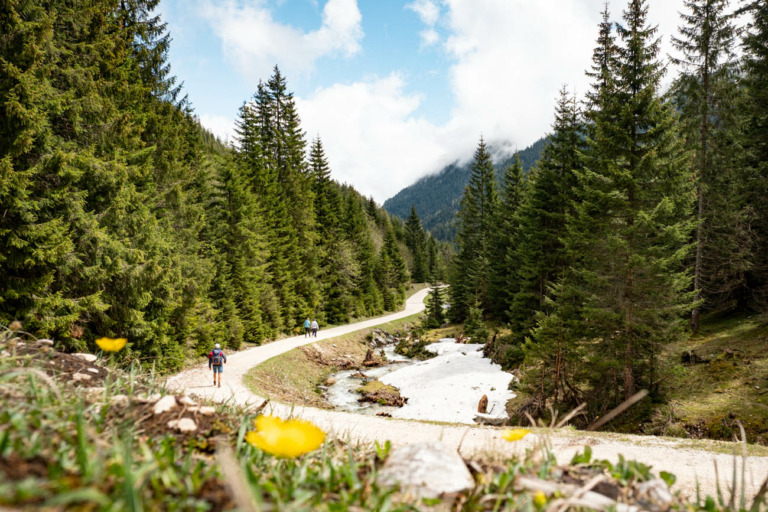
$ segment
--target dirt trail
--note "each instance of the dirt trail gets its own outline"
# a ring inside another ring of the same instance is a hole
[[[565,429],[552,432],[548,436],[559,462],[568,462],[573,455],[587,444],[591,446],[594,458],[616,462],[620,453],[627,459],[639,461],[652,466],[658,471],[665,470],[677,474],[675,487],[695,498],[697,481],[705,493],[714,494],[716,486],[715,463],[724,483],[733,474],[734,456],[691,447],[694,443],[688,440],[659,438],[652,436],[593,434]],[[509,443],[500,439],[498,427],[440,424],[376,417],[290,405],[273,404],[270,412],[284,417],[291,414],[310,420],[328,432],[345,439],[363,442],[384,441],[389,440],[396,446],[410,443],[440,439],[446,444],[460,448],[462,455],[466,456],[477,453],[512,454],[516,452],[521,453],[535,442],[532,435],[517,443]],[[171,377],[166,381],[169,388],[221,402],[232,401],[243,406],[259,405],[263,400],[244,386],[243,378],[250,369],[274,357],[303,345],[349,333],[415,314],[423,310],[427,290],[422,290],[409,298],[403,311],[374,319],[320,331],[316,338],[292,337],[229,355],[224,371],[222,388],[212,387],[212,377],[206,362]],[[768,457],[748,457],[746,463],[747,496],[753,495],[768,475]],[[712,446],[728,447],[741,451],[735,443],[711,443]]]

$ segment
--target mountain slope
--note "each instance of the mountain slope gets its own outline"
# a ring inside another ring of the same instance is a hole
[[[468,181],[470,173],[471,159],[464,163],[455,162],[447,166],[436,174],[424,177],[411,186],[405,188],[384,203],[384,207],[390,214],[406,219],[410,213],[411,205],[415,207],[424,227],[437,239],[451,242],[455,237],[455,219],[461,198]],[[538,160],[546,142],[545,136],[527,148],[518,152],[525,172]],[[496,178],[500,181],[505,168],[514,160],[512,155],[495,162]]]

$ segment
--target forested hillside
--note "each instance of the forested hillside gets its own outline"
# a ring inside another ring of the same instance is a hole
[[[384,203],[384,208],[391,214],[403,219],[407,218],[413,205],[422,221],[425,229],[438,239],[445,241],[454,241],[456,234],[456,215],[463,192],[468,183],[471,172],[471,161],[462,164],[456,162],[446,167],[436,174],[422,178],[414,184],[405,188]],[[525,173],[536,163],[545,144],[546,138],[542,138],[527,148],[517,153]],[[494,163],[497,180],[501,181],[504,171],[513,161],[514,156],[507,156]]]
[[[752,21],[740,39],[726,0],[688,0],[680,34],[674,41],[680,71],[669,93],[662,96],[659,84],[665,71],[655,28],[647,23],[647,0],[629,0],[620,23],[613,23],[606,6],[588,74],[593,82],[585,98],[575,98],[564,88],[555,110],[553,132],[534,171],[525,176],[518,164],[509,168],[500,188],[485,143],[480,140],[458,216],[458,251],[451,279],[451,318],[457,322],[471,320],[474,330],[481,316],[505,326],[512,334],[501,336],[486,350],[503,366],[522,368],[520,415],[549,415],[549,405],[563,412],[587,403],[582,421],[591,422],[644,388],[651,393],[651,403],[665,403],[663,383],[681,374],[680,357],[672,361],[663,357],[666,347],[685,341],[698,331],[701,312],[745,315],[768,312],[768,93],[768,5],[763,0],[745,5]],[[756,364],[749,373],[759,380],[767,377]],[[736,60],[736,45],[742,45],[744,58]],[[768,406],[763,395],[752,406]]]
[[[0,9],[0,325],[19,319],[30,332],[55,339],[66,350],[96,350],[92,340],[100,336],[128,337],[130,356],[163,369],[179,368],[186,356],[206,350],[214,341],[235,349],[244,341],[258,343],[294,329],[308,315],[327,325],[400,308],[412,268],[422,278],[439,271],[441,251],[419,225],[409,228],[352,189],[334,182],[319,138],[307,144],[291,92],[278,69],[241,108],[236,148],[225,147],[200,126],[166,62],[170,38],[162,21],[152,13],[158,0],[108,0],[13,2]]]

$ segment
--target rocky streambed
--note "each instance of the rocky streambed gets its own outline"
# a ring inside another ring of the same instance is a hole
[[[426,360],[411,359],[396,352],[396,344],[401,341],[389,336],[374,336],[370,344],[380,364],[363,370],[353,369],[336,373],[328,382],[325,391],[326,398],[336,409],[350,412],[399,418],[471,424],[478,422],[501,423],[507,418],[506,402],[515,396],[508,388],[513,376],[483,356],[481,344],[458,344],[454,338],[446,338],[419,348],[434,356]],[[486,414],[477,414],[480,401],[486,402]]]

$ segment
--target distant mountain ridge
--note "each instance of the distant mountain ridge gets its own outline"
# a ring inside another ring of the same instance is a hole
[[[410,215],[411,205],[415,207],[424,227],[437,239],[445,241],[453,241],[456,234],[455,219],[464,190],[469,180],[472,162],[470,158],[466,163],[461,164],[454,162],[435,174],[423,177],[413,184],[403,189],[394,196],[384,202],[383,206],[388,213],[405,219]],[[537,162],[546,143],[547,138],[543,137],[530,146],[518,153],[525,173]],[[504,171],[513,161],[514,156],[507,156],[494,163],[496,172],[497,183],[501,181]]]

